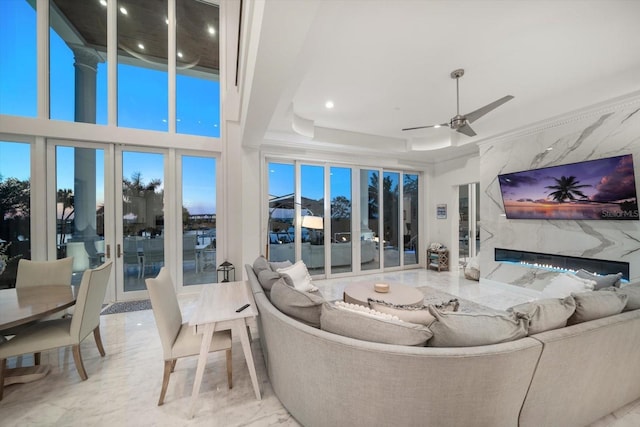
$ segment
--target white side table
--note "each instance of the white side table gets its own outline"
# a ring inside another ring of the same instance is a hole
[[[238,336],[240,339],[256,397],[260,401],[261,397],[247,330],[248,322],[259,314],[247,281],[208,284],[204,286],[201,293],[194,313],[189,321],[189,325],[194,327],[196,333],[202,334],[202,342],[192,394],[192,401],[189,416],[194,417],[195,404],[201,384],[212,338],[215,330],[232,330],[232,336]],[[235,311],[246,303],[250,305],[239,313]]]

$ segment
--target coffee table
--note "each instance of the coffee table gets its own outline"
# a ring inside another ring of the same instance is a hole
[[[345,302],[367,306],[369,298],[380,300],[393,304],[400,305],[422,305],[424,300],[424,295],[418,290],[412,287],[400,284],[389,284],[389,292],[383,293],[374,291],[374,283],[353,283],[345,287],[343,299]]]

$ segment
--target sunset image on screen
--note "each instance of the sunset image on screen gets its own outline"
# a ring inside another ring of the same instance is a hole
[[[548,219],[639,220],[634,170],[632,154],[620,156],[557,166],[499,175],[499,180],[506,216],[510,219]]]

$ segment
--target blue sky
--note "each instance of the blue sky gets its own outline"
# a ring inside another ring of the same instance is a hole
[[[37,115],[36,32],[36,12],[25,0],[0,0],[0,44],[4,47],[0,51],[0,114],[33,117]],[[164,131],[168,130],[168,85],[167,72],[119,64],[118,69],[118,126]],[[181,133],[220,137],[219,82],[180,74],[176,80],[177,103],[177,131]],[[54,31],[50,29],[50,118],[56,120],[74,121],[75,72],[73,52]],[[215,191],[204,191],[203,187],[210,188],[215,182],[215,161],[211,159],[185,158],[182,176],[185,183],[184,200],[189,202],[198,213],[215,213]],[[29,158],[29,144],[0,144],[0,173],[4,178],[13,177],[25,180],[29,178],[31,172],[25,165]],[[157,177],[162,179],[163,161],[149,161],[154,155],[138,153],[129,153],[131,162],[123,165],[123,175],[129,179],[134,172],[140,172],[145,182]],[[96,79],[96,124],[107,124],[107,86],[106,63],[99,63]],[[57,161],[58,175],[58,188],[73,188],[73,159],[72,150],[59,150]],[[98,168],[99,186],[103,187],[102,176],[104,172]],[[102,162],[103,156],[97,155]]]

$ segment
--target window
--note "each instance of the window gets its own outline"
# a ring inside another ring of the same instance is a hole
[[[146,8],[143,3],[119,1],[117,25],[118,41],[118,126],[161,131],[168,131],[168,93],[167,54],[168,45],[166,16],[167,10],[167,0],[157,0],[152,11]]]
[[[182,249],[183,283],[188,285],[217,282],[216,269],[216,252],[217,248],[216,229],[216,159],[207,157],[182,156],[182,205],[183,245]]]
[[[96,1],[74,2],[51,0],[50,5],[49,67],[50,119],[103,124],[107,123],[106,108],[106,69],[107,23],[106,8]]]
[[[31,259],[30,251],[31,247],[30,236],[30,196],[31,192],[30,183],[30,144],[5,141],[0,141],[0,288],[14,287],[16,276],[18,259]]]
[[[220,137],[220,100],[218,39],[219,23],[219,10],[217,6],[194,0],[183,0],[176,3],[177,27],[176,41],[177,45],[177,65],[176,86],[177,116],[176,131],[181,133],[215,137]]]
[[[330,172],[330,194],[331,198],[330,207],[331,222],[330,226],[331,238],[331,273],[337,273],[352,272],[352,189],[351,168],[337,167],[331,167]]]
[[[35,1],[33,8],[27,1],[19,0],[10,1],[2,0],[0,4],[0,63],[0,114],[31,117],[37,117],[37,91],[36,40],[36,18]]]

